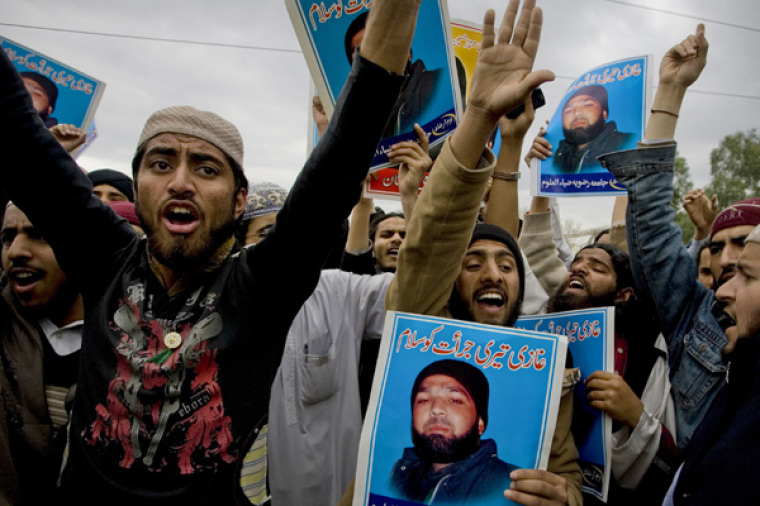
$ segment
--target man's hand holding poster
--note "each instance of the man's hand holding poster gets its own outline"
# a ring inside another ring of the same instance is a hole
[[[511,503],[503,496],[511,482],[509,475],[512,470],[520,468],[546,469],[558,411],[568,339],[560,335],[389,311],[386,319],[370,402],[361,437],[354,505],[380,504],[411,505],[429,503],[434,497],[446,504],[502,505]]]
[[[454,131],[460,114],[461,100],[452,47],[450,25],[446,0],[423,0],[420,7],[417,25],[405,73],[408,77],[372,163],[372,170],[392,165],[387,156],[390,147],[399,142],[417,139],[413,124],[419,124],[428,135],[431,150],[435,150],[445,138]],[[318,93],[329,116],[349,73],[355,54],[359,53],[371,0],[331,0],[326,2],[310,0],[285,0],[288,10]]]
[[[640,56],[607,64],[588,71],[570,85],[549,123],[545,137],[551,146],[552,155],[545,160],[533,158],[532,189],[534,195],[552,196],[624,195],[626,191],[598,161],[597,157],[606,153],[635,148],[643,134],[647,115],[651,84],[649,68],[651,56]]]
[[[523,316],[516,321],[515,327],[528,330],[552,333],[566,337],[573,366],[581,370],[581,379],[576,391],[576,399],[573,417],[573,431],[580,456],[579,463],[583,472],[583,490],[606,501],[611,471],[612,437],[612,421],[610,417],[589,405],[586,398],[585,380],[596,371],[614,372],[614,308],[593,308],[584,310],[570,311],[534,316]]]

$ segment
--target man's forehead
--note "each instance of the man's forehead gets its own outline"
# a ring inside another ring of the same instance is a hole
[[[396,216],[394,216],[385,219],[378,224],[377,229],[378,232],[382,230],[390,229],[397,230],[402,230],[406,228],[406,224],[404,218]]]
[[[724,228],[716,232],[711,239],[711,243],[721,243],[729,241],[736,238],[748,235],[755,227],[755,225],[739,225],[737,226]]]
[[[599,104],[598,100],[594,97],[590,95],[582,94],[581,95],[577,95],[571,99],[566,103],[566,106],[569,105],[578,103],[590,100],[597,104]]]
[[[9,205],[5,210],[5,212],[2,223],[2,229],[19,229],[32,227],[31,223],[23,212],[19,208],[14,205]]]
[[[612,263],[612,259],[608,252],[601,248],[587,248],[580,250],[574,259],[574,262],[581,260],[593,260],[602,263],[610,268],[614,270],[614,267]]]
[[[150,153],[151,149],[172,148],[177,149],[184,146],[195,151],[211,154],[223,160],[226,158],[222,150],[209,142],[200,138],[184,134],[174,133],[162,133],[153,137],[146,142],[145,150]]]
[[[466,394],[469,398],[469,393],[465,387],[456,379],[446,374],[434,374],[425,378],[420,384],[418,388],[417,393],[428,390],[433,387],[446,388],[444,389],[459,391]]]
[[[482,254],[488,252],[492,252],[496,255],[505,255],[515,259],[513,252],[509,249],[507,245],[499,241],[488,239],[480,239],[473,242],[468,248],[466,253],[467,255],[476,254]]]
[[[742,268],[752,270],[752,272],[760,272],[760,243],[754,242],[747,242],[739,258],[738,263]]]

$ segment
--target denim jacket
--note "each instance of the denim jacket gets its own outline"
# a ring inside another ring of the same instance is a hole
[[[681,451],[687,448],[694,432],[717,394],[725,385],[726,368],[720,352],[727,342],[727,336],[713,312],[715,294],[697,281],[696,264],[682,243],[680,230],[674,221],[675,214],[670,205],[673,192],[674,165],[676,150],[674,141],[654,147],[610,153],[599,158],[602,164],[627,188],[629,197],[626,220],[628,247],[637,290],[644,296],[650,297],[656,308],[668,346],[671,379],[676,411],[678,446]]]

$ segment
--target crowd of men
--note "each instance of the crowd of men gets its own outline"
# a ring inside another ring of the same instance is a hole
[[[18,74],[6,56],[0,54],[0,141],[10,159],[0,174],[2,264],[0,317],[0,505],[33,505],[67,501],[82,504],[327,504],[352,503],[360,435],[369,400],[386,310],[395,310],[512,328],[519,316],[601,307],[614,307],[615,371],[580,371],[567,360],[547,469],[522,469],[501,459],[496,442],[488,436],[490,387],[482,372],[460,360],[435,361],[419,372],[410,391],[411,437],[388,478],[399,498],[417,504],[463,504],[476,500],[496,504],[561,505],[598,504],[600,499],[583,491],[577,444],[589,421],[581,401],[614,421],[609,505],[756,504],[760,489],[754,468],[760,436],[760,198],[749,198],[720,209],[700,189],[683,202],[697,229],[692,245],[684,248],[672,209],[676,125],[684,95],[706,66],[708,46],[703,26],[664,53],[651,115],[636,150],[606,149],[628,141],[607,119],[606,93],[596,87],[580,89],[566,107],[566,139],[554,155],[576,172],[592,155],[628,189],[608,230],[573,255],[557,241],[555,202],[535,196],[523,218],[518,216],[516,188],[523,140],[534,118],[531,92],[554,77],[550,70],[534,70],[543,17],[534,0],[511,0],[496,32],[493,10],[485,14],[481,51],[460,125],[432,160],[425,136],[393,146],[388,158],[400,166],[402,213],[386,213],[360,194],[371,160],[403,93],[419,3],[406,0],[375,0],[361,28],[361,47],[345,46],[353,68],[329,123],[314,100],[319,142],[290,190],[267,182],[249,183],[244,168],[243,141],[235,126],[213,112],[172,105],[148,117],[134,153],[131,177],[114,169],[84,172],[68,154],[84,141],[83,131],[49,122],[56,97],[43,104],[45,83]],[[539,135],[527,157],[552,157],[551,146]],[[502,143],[497,155],[487,148],[498,125]],[[525,111],[511,119],[505,114],[522,104]],[[604,131],[606,143],[594,141]]]

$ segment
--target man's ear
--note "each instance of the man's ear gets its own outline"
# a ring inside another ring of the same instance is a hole
[[[615,298],[615,303],[628,302],[634,295],[634,290],[630,287],[625,287],[627,288],[622,288],[617,291]]]
[[[608,115],[607,111],[603,111],[603,117],[606,123],[608,116]]]
[[[246,206],[247,194],[248,191],[247,188],[240,188],[237,193],[235,197],[235,201],[234,214],[235,219],[239,218],[241,214],[245,211]]]
[[[478,420],[478,431],[479,435],[482,435],[484,433],[485,429],[485,423],[481,417],[479,417]]]
[[[48,106],[47,113],[48,117],[53,112],[53,108],[52,106]]]

